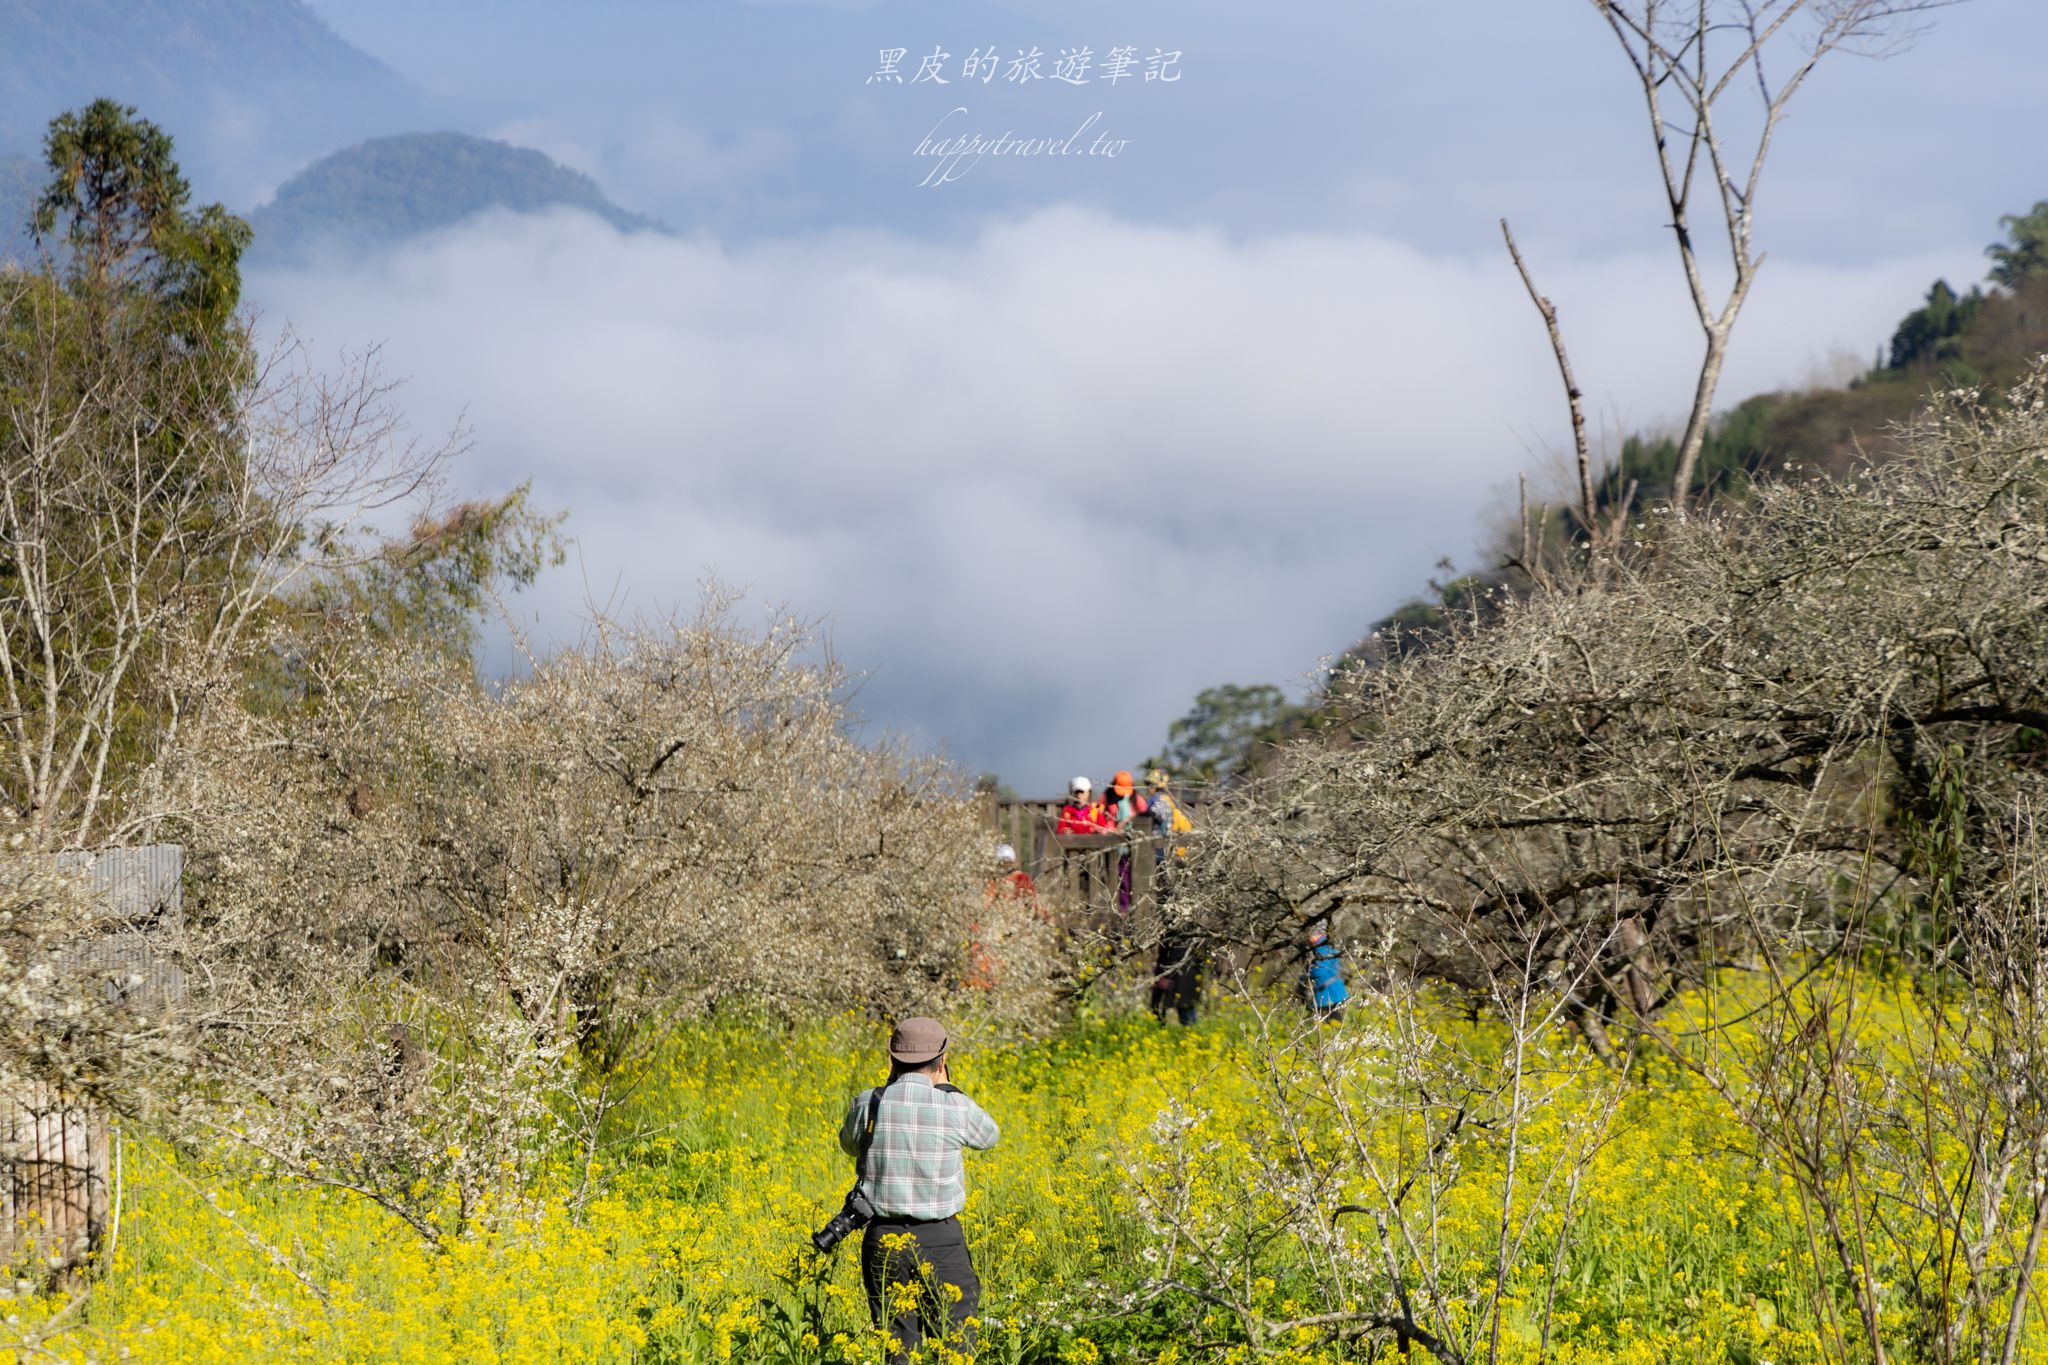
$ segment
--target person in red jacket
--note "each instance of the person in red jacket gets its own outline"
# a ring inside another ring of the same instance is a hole
[[[1069,798],[1061,807],[1055,828],[1057,835],[1090,835],[1116,832],[1116,823],[1102,803],[1093,799],[1092,781],[1084,776],[1076,776],[1070,784]]]
[[[984,897],[984,916],[1000,916],[1004,910],[1004,903],[1014,903],[1041,921],[1050,923],[1050,915],[1039,900],[1032,876],[1019,866],[1014,846],[1006,842],[997,844],[995,851],[995,875],[987,884]],[[998,969],[982,938],[983,920],[970,922],[966,972],[961,981],[965,987],[991,990],[997,983]]]
[[[991,902],[998,899],[1023,900],[1036,898],[1036,888],[1031,875],[1019,866],[1015,847],[1006,842],[998,844],[995,850],[996,876],[988,885],[985,900]]]

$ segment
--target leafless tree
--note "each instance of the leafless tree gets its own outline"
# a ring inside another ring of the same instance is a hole
[[[1568,996],[1530,971],[1497,977],[1499,1034],[1462,1032],[1450,1023],[1441,996],[1399,980],[1353,999],[1351,1019],[1334,1028],[1294,1006],[1246,993],[1255,1031],[1241,1077],[1189,1076],[1127,1163],[1135,1205],[1152,1235],[1144,1286],[1111,1305],[1118,1312],[1160,1300],[1193,1306],[1193,1315],[1228,1326],[1189,1333],[1188,1345],[1220,1359],[1257,1359],[1388,1344],[1457,1365],[1500,1358],[1502,1300],[1531,1256],[1550,1261],[1549,1304],[1591,1161],[1615,1134],[1625,1072],[1606,1069],[1559,1026]],[[1256,1130],[1220,1132],[1204,1096],[1242,1086],[1255,1096]]]
[[[195,868],[187,951],[196,987],[180,1060],[235,1105],[209,1098],[179,1121],[258,1153],[284,1171],[376,1197],[428,1236],[517,1184],[543,1139],[560,1140],[562,1113],[589,1159],[617,1135],[609,1122],[674,1024],[725,1004],[778,1010],[936,1008],[961,992],[971,924],[980,921],[1002,968],[980,1011],[1044,1005],[1018,948],[1029,932],[994,920],[982,897],[986,831],[959,775],[931,760],[855,739],[843,702],[845,679],[792,620],[745,631],[716,597],[695,617],[637,625],[595,617],[586,643],[532,661],[528,677],[486,688],[461,659],[381,641],[304,657],[306,705],[269,713],[245,710],[164,774],[166,799]]]
[[[1705,346],[1681,441],[1669,500],[1682,511],[1686,508],[1733,330],[1765,257],[1754,242],[1754,216],[1765,166],[1790,103],[1820,62],[1837,51],[1880,56],[1909,42],[1928,15],[1959,0],[1589,0],[1611,32],[1638,83],[1678,257]],[[1573,414],[1582,470],[1582,498],[1586,497],[1584,428],[1574,396]],[[1554,317],[1531,283],[1529,290],[1552,325],[1552,340],[1562,364],[1564,351]],[[1710,224],[1725,241],[1725,256],[1706,249],[1699,236]]]
[[[1896,960],[1868,884],[1845,890],[1852,918],[1844,950],[1824,959],[1780,951],[1763,938],[1758,972],[1696,994],[1682,1020],[1650,1023],[1643,1035],[1718,1093],[1752,1138],[1756,1162],[1785,1176],[1813,1247],[1815,1317],[1839,1356],[1865,1351],[1877,1363],[1905,1355],[1940,1365],[2012,1365],[2028,1322],[2048,1217],[2048,962],[2044,955],[2043,855],[2031,808],[2022,808],[1995,853],[2003,870],[1940,911],[1950,933],[1943,958],[1901,982],[1885,964]]]
[[[1332,720],[1204,820],[1174,902],[1210,939],[1256,957],[1282,954],[1313,921],[1340,926],[1367,1018],[1333,1039],[1284,1008],[1255,1003],[1259,1059],[1244,1076],[1201,1076],[1166,1109],[1133,1167],[1133,1193],[1157,1241],[1142,1301],[1182,1306],[1194,1347],[1255,1357],[1309,1344],[1413,1344],[1446,1361],[1492,1358],[1497,1299],[1527,1247],[1521,1197],[1570,1220],[1603,1130],[1586,1128],[1533,1154],[1519,1136],[1565,1092],[1620,1085],[1645,1046],[1707,1083],[1796,1202],[1787,1212],[1812,1235],[1814,1314],[1835,1355],[2005,1365],[2025,1337],[2048,1219],[2048,1067],[2039,838],[2048,705],[2048,369],[1993,401],[1955,391],[1898,435],[1896,453],[1851,477],[1763,485],[1745,506],[1653,520],[1654,551],[1553,578],[1456,623],[1430,647],[1350,674],[1325,698]],[[1219,1132],[1201,1096],[1225,1086],[1256,1092],[1257,1129]],[[1447,989],[1485,1012],[1498,1043],[1477,1048],[1433,1010]],[[1448,1240],[1441,1213],[1452,1190],[1469,1217]],[[1475,1198],[1500,1215],[1475,1242],[1469,1214]]]
[[[136,348],[88,344],[85,315],[48,275],[20,272],[0,278],[0,720],[0,795],[39,849],[120,842],[149,811],[131,800],[159,758],[188,741],[210,707],[230,697],[254,626],[294,577],[355,550],[350,528],[378,510],[427,491],[449,447],[406,442],[373,362],[331,376],[315,368],[289,338],[250,370],[243,352],[217,353],[202,345]]]
[[[1953,394],[1900,440],[1907,453],[1852,479],[1769,486],[1738,513],[1662,521],[1655,552],[1596,581],[1566,579],[1456,625],[1435,647],[1341,678],[1325,702],[1334,725],[1292,747],[1273,772],[1208,822],[1181,894],[1214,940],[1258,952],[1285,947],[1308,920],[1338,912],[1391,963],[1477,990],[1512,963],[1567,961],[1576,944],[1597,949],[1580,1016],[1596,1046],[1610,1023],[1648,1017],[1720,966],[1754,964],[1758,932],[1820,952],[1843,941],[1833,890],[1873,861],[1895,920],[1934,929],[1922,828],[1946,751],[1967,776],[1967,827],[1946,877],[1967,888],[1998,874],[1984,835],[2006,826],[2040,780],[2031,736],[2048,726],[2048,421],[2038,374],[1995,407]]]

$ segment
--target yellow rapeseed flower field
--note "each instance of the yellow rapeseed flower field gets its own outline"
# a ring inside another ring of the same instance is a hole
[[[125,1145],[119,1242],[83,1305],[19,1289],[8,1303],[0,1359],[24,1362],[405,1362],[770,1362],[878,1362],[884,1353],[861,1302],[853,1242],[821,1260],[806,1238],[838,1205],[850,1175],[833,1137],[848,1097],[883,1072],[874,1025],[851,1017],[805,1025],[727,1021],[697,1025],[661,1053],[591,1172],[567,1152],[544,1182],[431,1245],[368,1202],[341,1191],[259,1180],[135,1139]],[[1199,1098],[1211,1195],[1226,1207],[1273,1129],[1244,1065],[1249,1025],[1228,1012],[1191,1031],[1134,1018],[1084,1021],[1052,1041],[961,1044],[953,1074],[1002,1124],[1001,1145],[970,1159],[966,1225],[984,1283],[979,1360],[1008,1365],[1212,1359],[1352,1360],[1311,1332],[1212,1355],[1199,1338],[1230,1335],[1229,1316],[1166,1300],[1119,1314],[1116,1297],[1139,1286],[1158,1252],[1129,1191],[1168,1098]],[[1555,1201],[1536,1214],[1504,1304],[1501,1360],[1585,1365],[1688,1361],[1786,1365],[1830,1359],[1814,1292],[1816,1255],[1792,1191],[1761,1168],[1721,1102],[1670,1073],[1644,1069],[1592,1165],[1561,1257]],[[1452,1275],[1490,1275],[1499,1173],[1474,1170],[1451,1191],[1439,1229]],[[1249,1291],[1281,1317],[1307,1313],[1283,1252]],[[1565,1094],[1529,1128],[1536,1149],[1577,1098]],[[2024,1359],[2048,1362],[2048,1339],[2033,1339]],[[1548,1355],[1538,1357],[1548,1300]]]

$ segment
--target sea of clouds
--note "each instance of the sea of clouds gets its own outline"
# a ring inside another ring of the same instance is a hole
[[[474,443],[454,473],[462,491],[496,494],[530,477],[540,507],[568,511],[573,559],[517,603],[542,641],[575,639],[587,599],[650,614],[690,606],[708,575],[818,620],[838,657],[866,676],[855,703],[868,719],[1038,793],[1142,761],[1202,687],[1223,681],[1303,684],[1323,659],[1421,587],[1440,556],[1477,568],[1488,521],[1510,504],[1518,471],[1547,481],[1568,427],[1544,331],[1503,252],[1441,256],[1374,234],[1237,235],[1136,224],[1094,211],[1055,208],[996,220],[954,246],[867,232],[828,232],[731,248],[713,239],[620,233],[583,215],[486,216],[372,260],[260,272],[248,284],[270,327],[289,325],[324,355],[379,345],[415,431],[466,424]],[[1672,257],[1650,254],[1531,261],[1562,317],[1596,426],[1613,433],[1671,422],[1689,400],[1700,340]],[[1772,259],[1738,330],[1723,400],[1836,377],[1869,354],[1938,274],[1965,281],[1981,272],[1979,248],[1965,246],[1848,268]]]

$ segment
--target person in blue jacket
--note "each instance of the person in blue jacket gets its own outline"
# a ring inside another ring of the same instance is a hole
[[[1349,994],[1342,972],[1339,951],[1329,940],[1325,928],[1319,924],[1311,929],[1308,938],[1309,949],[1306,970],[1306,983],[1312,1009],[1325,1022],[1340,1021]]]

